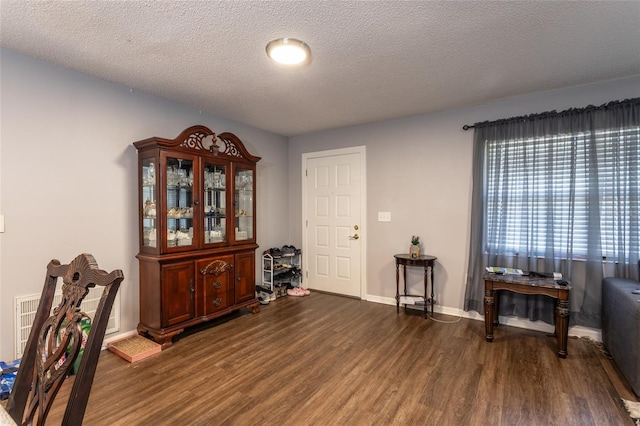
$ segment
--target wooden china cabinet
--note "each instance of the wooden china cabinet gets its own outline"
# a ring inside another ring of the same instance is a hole
[[[173,337],[188,327],[245,308],[251,308],[255,314],[260,308],[255,295],[255,252],[256,248],[255,189],[256,162],[261,158],[249,154],[241,141],[231,133],[215,134],[205,126],[194,126],[184,130],[176,139],[150,138],[133,143],[138,151],[139,207],[139,234],[140,248],[138,256],[140,273],[140,321],[137,332],[153,339],[165,348],[171,346]]]

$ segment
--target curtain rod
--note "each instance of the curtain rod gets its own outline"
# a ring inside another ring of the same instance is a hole
[[[582,113],[585,111],[602,110],[623,104],[633,103],[637,104],[640,102],[640,98],[629,98],[619,101],[611,101],[600,106],[588,105],[587,107],[579,108],[572,108],[559,112],[559,113],[555,110],[527,115],[492,121],[479,122],[472,125],[465,125],[461,128],[465,131],[477,127],[477,125],[483,125],[517,121],[525,121],[540,118],[544,118],[552,116],[558,116],[568,114]]]

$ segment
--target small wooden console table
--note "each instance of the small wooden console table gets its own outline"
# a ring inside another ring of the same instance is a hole
[[[555,315],[555,334],[557,338],[559,358],[567,358],[567,341],[570,310],[569,305],[569,293],[572,287],[568,281],[566,285],[559,285],[555,280],[548,278],[539,278],[517,275],[501,275],[493,273],[488,273],[484,275],[485,289],[485,298],[484,296],[486,341],[493,342],[493,332],[494,324],[498,325],[498,315],[499,295],[498,290],[506,290],[521,294],[534,295],[542,294],[554,298],[556,302]]]
[[[423,255],[417,258],[411,258],[409,254],[394,254],[396,265],[396,293],[397,311],[399,314],[400,302],[401,296],[410,297],[422,297],[424,301],[424,317],[427,318],[428,308],[427,310],[428,305],[431,305],[431,313],[433,316],[433,308],[435,303],[434,296],[434,267],[437,257],[428,255]],[[407,294],[406,267],[409,266],[424,267],[424,290],[422,295],[415,295]],[[400,294],[399,275],[399,268],[401,264],[403,267],[404,293]],[[428,298],[428,272],[430,269],[431,287],[431,296]]]

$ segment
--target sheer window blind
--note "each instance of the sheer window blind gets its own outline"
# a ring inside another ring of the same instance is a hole
[[[618,257],[618,247],[631,240],[630,235],[639,232],[638,201],[640,197],[637,173],[640,159],[640,126],[621,130],[597,132],[595,140],[586,133],[559,135],[536,138],[488,141],[485,147],[485,175],[487,251],[507,255],[526,253],[544,256],[551,250],[558,256],[575,259],[585,258],[589,244],[596,238],[601,245],[603,257]],[[598,186],[599,200],[589,199],[589,184]],[[636,246],[630,252],[639,252]]]

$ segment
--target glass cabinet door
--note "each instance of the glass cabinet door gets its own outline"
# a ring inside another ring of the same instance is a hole
[[[193,159],[183,158],[176,158],[167,156],[165,161],[166,167],[166,206],[167,228],[167,248],[190,246],[194,245],[193,235],[194,219],[194,210],[193,206],[194,198],[193,188],[194,182],[194,163]]]
[[[203,230],[204,236],[203,240],[205,244],[227,242],[226,232],[227,228],[226,223],[226,167],[223,165],[205,163],[204,168],[203,202],[204,224]]]
[[[142,189],[140,192],[143,209],[142,216],[142,233],[143,231],[142,247],[148,247],[157,248],[157,215],[156,202],[157,198],[156,189],[156,171],[154,158],[143,158],[141,168]]]
[[[252,240],[254,237],[253,223],[254,224],[253,198],[254,178],[254,170],[235,167],[235,192],[234,196],[235,224],[235,241]]]

